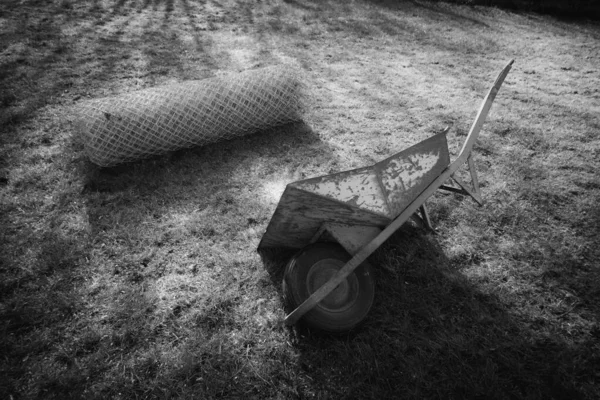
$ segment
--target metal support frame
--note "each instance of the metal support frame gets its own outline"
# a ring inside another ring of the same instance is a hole
[[[424,202],[419,208],[418,213],[416,213],[411,216],[414,221],[421,227],[425,228],[433,233],[437,233],[431,222],[428,210]]]
[[[440,189],[457,193],[470,196],[473,200],[477,202],[480,206],[483,205],[483,201],[480,190],[478,178],[473,159],[473,155],[474,154],[470,153],[467,159],[468,167],[471,179],[471,185],[464,182],[455,175],[457,174],[453,174],[450,179],[456,183],[459,187],[444,185],[440,186]]]

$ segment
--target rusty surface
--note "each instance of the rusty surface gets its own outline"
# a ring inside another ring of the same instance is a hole
[[[389,217],[389,212],[382,189],[375,172],[372,167],[367,167],[356,170],[344,172],[337,174],[320,177],[293,183],[294,187],[316,194],[340,201],[354,207],[363,209]]]
[[[375,165],[374,168],[380,177],[383,191],[390,209],[389,217],[394,218],[399,214],[447,167],[450,162],[447,143],[446,134],[438,134],[423,141]]]

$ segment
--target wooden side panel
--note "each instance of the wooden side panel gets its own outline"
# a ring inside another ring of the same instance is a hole
[[[308,244],[323,223],[329,222],[353,225],[360,225],[384,227],[390,223],[392,219],[351,206],[345,203],[314,194],[288,185],[283,194],[258,248],[301,248]]]
[[[380,214],[384,216],[390,217],[390,212],[385,201],[385,197],[373,167],[368,167],[315,178],[305,180],[292,183],[291,185],[297,188],[346,203],[351,206],[356,207]]]
[[[329,223],[325,225],[326,231],[343,247],[347,250],[349,254],[354,255],[363,247],[381,233],[381,228],[370,226],[361,226],[355,225],[351,226],[339,224],[331,224]]]
[[[375,165],[375,169],[379,175],[384,193],[390,208],[392,218],[401,213],[431,182],[437,178],[448,165],[450,161],[445,132],[425,140]]]

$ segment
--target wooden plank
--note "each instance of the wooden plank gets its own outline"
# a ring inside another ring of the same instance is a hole
[[[354,255],[366,244],[376,237],[380,233],[382,229],[378,227],[353,225],[351,226],[343,224],[327,223],[324,226],[324,230],[336,240],[349,254]]]
[[[468,135],[462,147],[458,157],[454,163],[458,163],[461,165],[464,163],[471,152],[473,146],[477,139],[480,130],[483,125],[495,98],[502,84],[512,67],[514,60],[511,60],[504,68],[497,77],[495,81],[481,105],[477,115],[472,125]]]

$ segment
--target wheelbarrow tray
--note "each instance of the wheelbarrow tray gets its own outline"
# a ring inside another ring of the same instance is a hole
[[[449,164],[450,160],[446,136],[446,132],[442,132],[400,152],[374,165],[299,181],[288,184],[283,194],[258,248],[285,248],[300,249],[308,244],[324,223],[337,223],[347,225],[385,227],[403,210],[430,184],[434,181]]]

